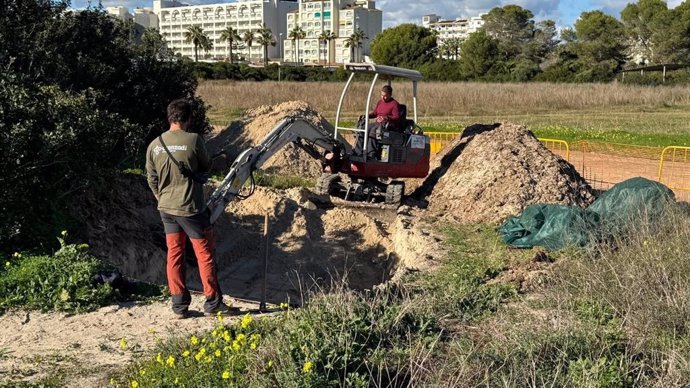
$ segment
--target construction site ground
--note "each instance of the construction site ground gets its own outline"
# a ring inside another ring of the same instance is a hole
[[[398,209],[377,209],[323,206],[308,189],[300,188],[281,190],[259,187],[248,200],[232,202],[214,228],[217,240],[216,254],[222,290],[245,312],[255,312],[262,294],[264,246],[264,219],[267,214],[270,220],[267,303],[274,305],[282,303],[300,304],[306,302],[311,290],[328,288],[332,283],[346,281],[353,289],[369,289],[411,271],[431,271],[445,255],[442,233],[438,230],[438,221],[497,225],[507,216],[519,214],[529,204],[545,202],[584,207],[595,198],[585,180],[587,172],[577,171],[578,154],[569,156],[575,168],[549,151],[525,128],[514,125],[479,126],[460,136],[435,158],[429,178],[408,182],[408,201]],[[12,311],[0,317],[0,381],[35,381],[57,371],[71,376],[71,384],[77,386],[106,386],[108,374],[121,368],[165,338],[213,329],[215,318],[203,317],[175,321],[168,300],[146,304],[136,303],[111,306],[83,315]],[[154,199],[141,175],[120,176],[113,186],[121,189],[84,194],[74,212],[84,223],[84,238],[95,254],[111,263],[126,276],[165,285],[165,239]],[[210,151],[230,162],[242,148],[255,143],[282,118],[294,114],[310,117],[314,123],[322,123],[321,116],[305,103],[291,102],[275,106],[258,108],[209,140]],[[314,175],[313,160],[288,147],[269,167],[278,173]],[[599,161],[605,172],[608,165],[616,177],[649,176],[650,171],[625,158],[613,165],[611,156],[601,155]],[[192,264],[187,274],[191,288],[199,290],[198,273]],[[199,312],[204,298],[196,294],[192,307]],[[216,166],[220,172],[228,164],[222,162]],[[587,155],[591,164],[594,156]]]

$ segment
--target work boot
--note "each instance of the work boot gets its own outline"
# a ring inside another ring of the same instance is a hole
[[[206,314],[211,316],[219,314],[222,315],[236,315],[240,313],[240,309],[237,307],[232,307],[225,304],[225,303],[221,301],[213,307],[207,307],[205,306],[204,310]]]
[[[178,311],[173,310],[174,316],[177,319],[186,319],[192,317],[192,316],[191,312],[187,309],[182,310]]]

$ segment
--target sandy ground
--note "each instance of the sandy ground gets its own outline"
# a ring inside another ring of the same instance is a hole
[[[108,306],[93,312],[79,315],[18,311],[12,311],[0,316],[0,349],[3,353],[0,359],[0,382],[22,381],[28,382],[54,375],[64,375],[67,386],[98,387],[108,386],[109,375],[127,366],[135,356],[154,347],[156,343],[171,336],[188,336],[197,332],[212,330],[217,323],[216,317],[208,317],[201,314],[204,299],[203,295],[194,295],[191,309],[196,310],[198,316],[186,319],[175,319],[168,302],[158,302],[150,304],[128,304]],[[249,312],[258,308],[256,304],[234,301],[233,305]],[[127,344],[125,349],[121,348],[120,342],[124,338]],[[239,318],[227,316],[226,320]]]

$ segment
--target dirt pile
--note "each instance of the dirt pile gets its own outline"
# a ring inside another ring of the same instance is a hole
[[[293,189],[285,191],[257,188],[255,194],[246,200],[232,202],[214,226],[217,241],[216,256],[221,286],[226,295],[258,301],[261,295],[263,260],[263,226],[265,213],[270,215],[271,241],[268,270],[268,302],[300,301],[302,292],[315,285],[327,285],[346,274],[351,288],[370,288],[388,279],[398,263],[392,252],[393,245],[383,224],[363,213],[348,209],[319,209],[307,199],[310,192],[303,189]],[[114,190],[95,192],[84,195],[76,212],[85,225],[83,237],[96,255],[113,264],[128,277],[165,285],[165,239],[155,201],[142,176],[130,175],[117,178],[113,183]],[[197,267],[188,264],[188,284],[194,289],[200,290]],[[195,263],[191,244],[187,244],[187,263]]]
[[[470,127],[433,160],[431,174],[413,195],[428,200],[430,210],[443,218],[465,223],[497,223],[509,216],[518,215],[526,206],[536,203],[550,203],[584,207],[594,200],[591,188],[577,172],[573,166],[544,147],[527,128],[512,124],[496,125],[487,126],[477,125]]]
[[[290,101],[271,106],[262,106],[246,111],[243,117],[218,133],[214,133],[207,141],[207,146],[211,155],[219,155],[218,160],[214,161],[214,169],[224,171],[242,151],[257,144],[284,118],[296,116],[303,118],[318,127],[325,128],[331,133],[334,128],[317,112],[307,103],[303,101]],[[267,161],[262,168],[270,173],[307,177],[318,177],[322,172],[320,163],[312,158],[307,153],[290,143]]]

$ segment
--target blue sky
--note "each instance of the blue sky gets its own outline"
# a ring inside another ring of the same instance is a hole
[[[477,15],[482,12],[486,12],[492,8],[509,4],[516,4],[533,11],[536,20],[551,19],[556,21],[559,27],[572,26],[577,17],[584,11],[599,9],[620,19],[620,12],[631,0],[517,0],[513,1],[503,0],[377,0],[377,8],[384,10],[384,27],[390,27],[405,22],[421,23],[421,17],[426,14],[434,13],[444,18],[468,17]],[[138,7],[152,7],[152,0],[100,0],[104,6],[124,5],[132,9]],[[72,7],[81,9],[87,5],[87,0],[73,0]],[[221,0],[188,0],[187,3],[194,4],[224,2]],[[676,7],[682,0],[668,0],[669,7]],[[92,0],[91,4],[97,4],[98,0]]]

